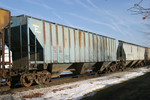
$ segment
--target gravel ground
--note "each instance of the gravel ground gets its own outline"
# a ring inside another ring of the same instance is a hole
[[[130,79],[135,78],[144,74],[148,72],[150,72],[150,68],[146,67],[141,67],[143,68],[139,68],[123,72],[113,73],[106,76],[104,76],[100,77],[77,82],[67,83],[59,85],[44,88],[40,88],[27,91],[14,93],[15,94],[0,95],[0,99],[8,99],[6,100],[13,99],[30,99],[35,100],[39,99],[44,100],[42,99],[58,100],[62,100],[71,99],[78,100],[84,97],[84,95],[92,92],[98,89],[102,89],[106,87],[126,81]]]

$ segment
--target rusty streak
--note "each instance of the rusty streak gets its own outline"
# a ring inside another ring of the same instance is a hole
[[[74,37],[75,47],[76,49],[76,34],[77,36],[76,31],[74,28]]]
[[[46,44],[46,40],[45,29],[45,22],[43,22],[43,26],[44,38],[44,44]]]
[[[85,32],[83,32],[84,36],[84,47],[86,47],[86,43]]]
[[[71,39],[70,34],[70,29],[68,27],[68,31],[69,43],[69,48],[71,48],[71,42],[70,37]]]
[[[64,30],[64,26],[62,26],[63,38],[63,43],[65,49],[65,41]]]
[[[58,41],[59,43],[58,38],[58,25],[56,25],[56,34],[57,46],[59,46],[59,44]]]
[[[53,46],[52,35],[52,24],[50,24],[50,30],[51,42],[51,46]]]

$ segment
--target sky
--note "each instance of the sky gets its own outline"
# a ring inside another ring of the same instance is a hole
[[[98,34],[110,37],[115,38],[118,40],[121,40],[144,46],[149,46],[150,48],[150,37],[148,40],[148,36],[144,33],[148,31],[148,29],[146,25],[150,20],[142,20],[142,16],[140,15],[133,15],[132,12],[128,11],[128,9],[132,7],[134,4],[139,2],[141,0],[0,0],[0,8],[2,8],[10,10],[12,16],[17,16],[22,14],[31,16],[56,23],[65,25],[84,30],[92,32]],[[143,0],[142,5],[146,7],[150,7],[150,1],[148,0]]]

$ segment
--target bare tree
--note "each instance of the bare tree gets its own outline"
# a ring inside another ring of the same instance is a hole
[[[133,7],[129,8],[128,10],[132,12],[132,14],[136,14],[135,15],[139,14],[143,15],[142,19],[145,20],[146,19],[150,19],[150,8],[148,8],[141,6],[141,5],[143,1],[144,0],[142,0],[138,3],[135,3]]]
[[[129,11],[134,15],[142,15],[143,17],[142,18],[143,20],[148,19],[150,20],[150,7],[146,8],[148,7],[142,6],[142,4],[144,1],[145,0],[140,0],[140,2],[134,4],[133,7],[129,8],[128,11]],[[143,32],[145,37],[145,42],[143,42],[144,44],[150,47],[150,43],[149,45],[150,41],[149,38],[150,40],[150,23],[148,23],[146,24],[145,22],[144,27],[145,25],[145,30],[142,30],[142,34]]]

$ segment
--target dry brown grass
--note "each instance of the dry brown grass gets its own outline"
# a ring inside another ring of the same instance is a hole
[[[70,86],[70,87],[61,88],[57,89],[53,89],[52,92],[57,93],[55,92],[63,90],[67,89],[71,89],[74,88]]]
[[[31,98],[40,97],[44,94],[42,93],[33,93],[35,94],[24,95],[23,98]]]

